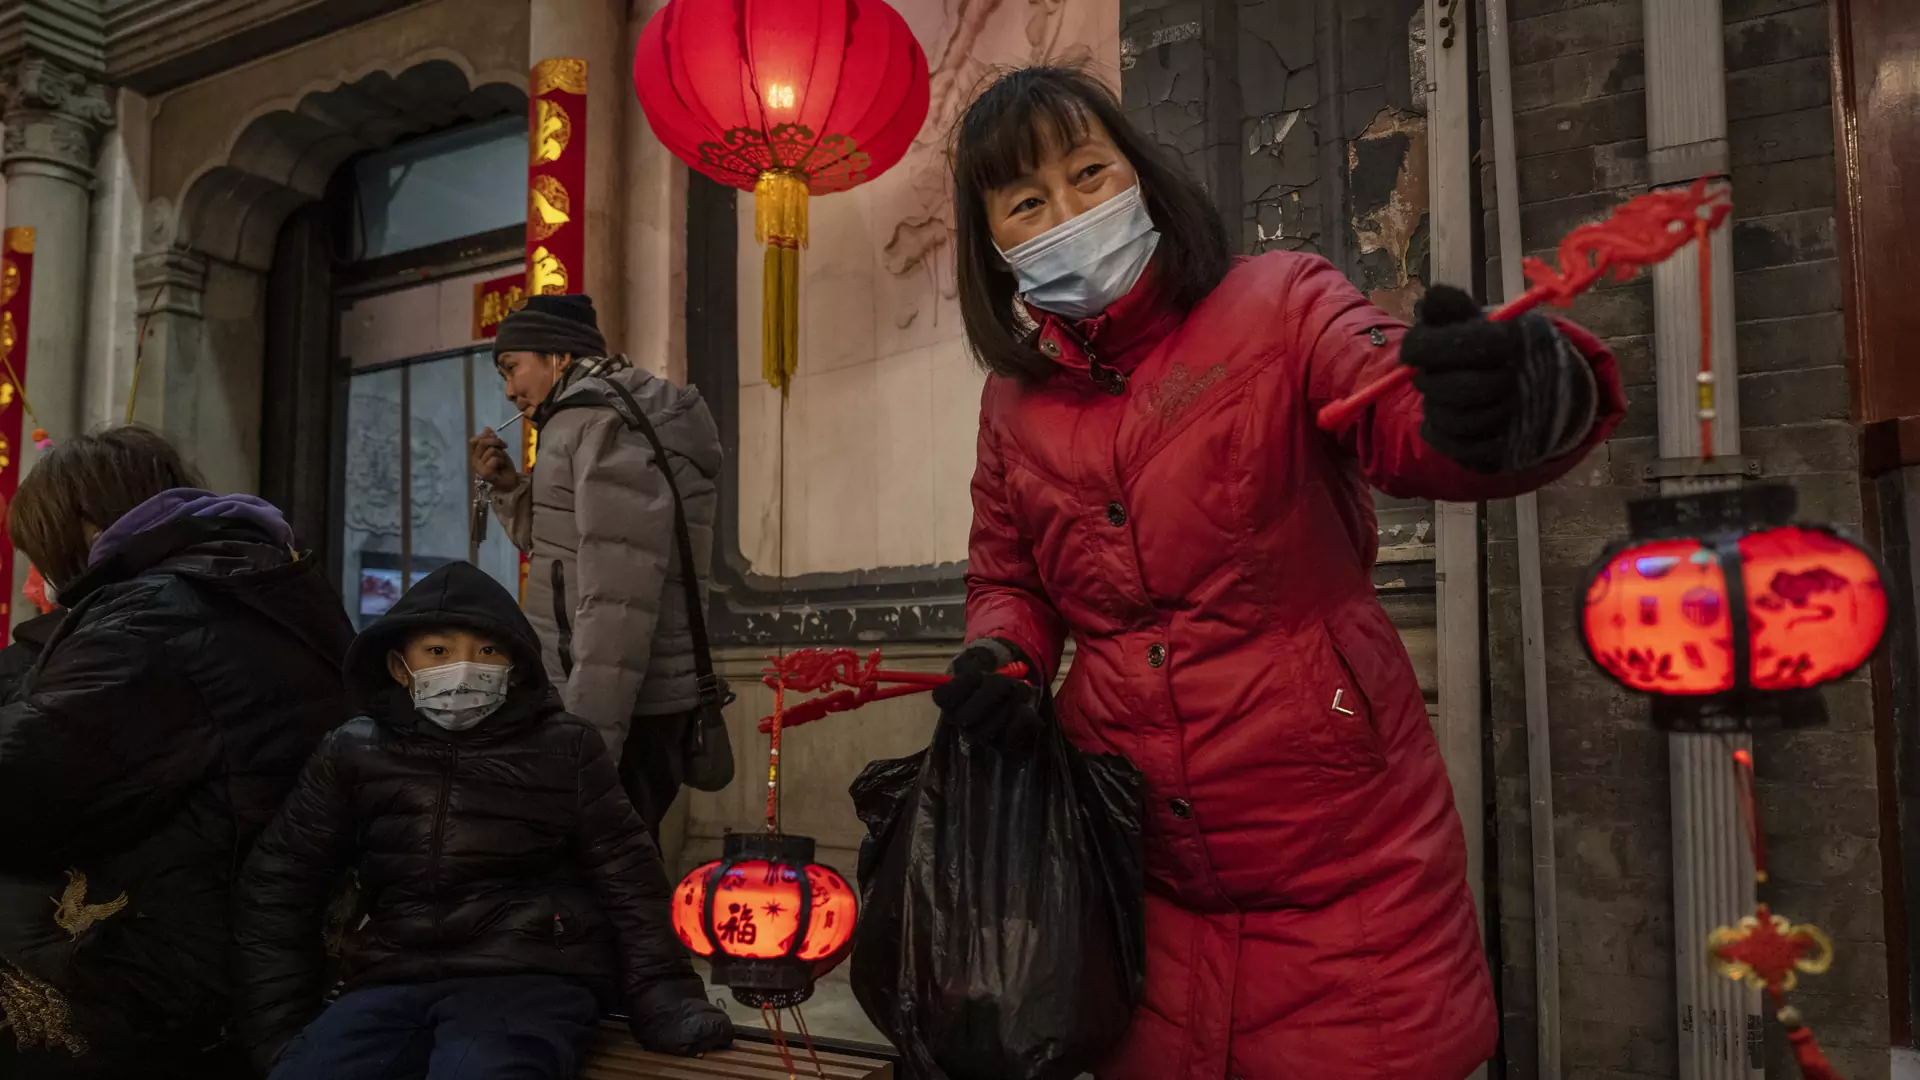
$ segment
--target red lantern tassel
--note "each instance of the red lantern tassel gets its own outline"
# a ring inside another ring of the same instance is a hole
[[[1844,1080],[1826,1059],[1810,1029],[1802,1025],[1790,1028],[1786,1035],[1793,1046],[1797,1063],[1805,1080]]]

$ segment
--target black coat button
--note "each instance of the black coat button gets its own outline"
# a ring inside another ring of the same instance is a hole
[[[1106,516],[1110,524],[1116,527],[1124,526],[1128,519],[1125,509],[1120,502],[1115,501],[1109,503],[1106,509]]]
[[[1158,668],[1163,667],[1167,659],[1167,651],[1164,645],[1156,643],[1150,646],[1147,652],[1147,659],[1151,667]]]
[[[1177,798],[1170,801],[1169,808],[1172,814],[1178,819],[1187,820],[1192,817],[1192,806],[1187,800]]]

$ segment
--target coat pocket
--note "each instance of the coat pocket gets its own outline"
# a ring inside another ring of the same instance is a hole
[[[1319,681],[1331,759],[1351,767],[1371,771],[1385,768],[1385,756],[1375,721],[1379,687],[1367,678],[1372,669],[1365,659],[1368,653],[1355,642],[1343,642],[1343,634],[1336,618],[1322,624],[1328,677]]]

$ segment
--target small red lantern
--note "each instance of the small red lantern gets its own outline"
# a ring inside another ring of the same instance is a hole
[[[732,833],[725,838],[722,858],[693,870],[676,886],[672,903],[672,925],[683,943],[696,954],[710,959],[715,983],[730,987],[735,998],[751,1008],[793,1008],[810,997],[816,980],[834,969],[849,953],[857,920],[858,897],[842,876],[833,869],[814,863],[815,840],[803,836]]]
[[[1792,487],[1770,485],[1701,494],[1642,500],[1629,506],[1633,539],[1610,550],[1590,575],[1582,618],[1582,636],[1594,662],[1627,688],[1654,695],[1655,724],[1670,730],[1720,732],[1815,725],[1827,719],[1818,687],[1845,677],[1866,662],[1881,639],[1889,615],[1881,572],[1873,556],[1829,527],[1791,523],[1797,499]]]

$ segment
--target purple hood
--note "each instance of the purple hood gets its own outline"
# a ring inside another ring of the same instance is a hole
[[[133,536],[189,517],[218,517],[246,522],[259,528],[278,543],[291,548],[294,539],[293,532],[278,509],[264,500],[245,494],[218,495],[201,489],[177,488],[160,493],[131,510],[100,534],[91,549],[88,565],[92,567],[112,555]]]

